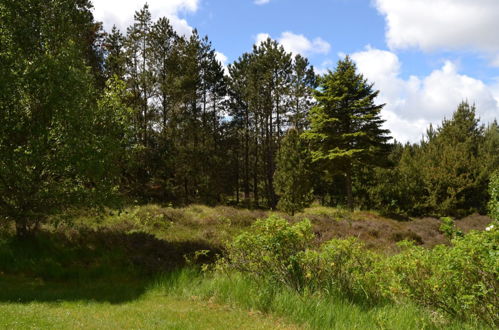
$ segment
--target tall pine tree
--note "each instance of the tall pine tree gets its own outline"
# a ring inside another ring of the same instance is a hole
[[[315,94],[316,104],[309,113],[310,130],[304,133],[304,137],[310,140],[311,144],[313,161],[326,162],[328,171],[344,175],[348,207],[353,210],[354,202],[352,188],[352,177],[361,167],[376,165],[385,157],[389,131],[381,127],[384,121],[379,114],[384,105],[377,105],[373,102],[379,92],[373,89],[373,84],[369,83],[362,75],[356,72],[356,66],[348,56],[343,60],[339,61],[334,72],[329,71],[326,75],[319,79],[319,88]]]

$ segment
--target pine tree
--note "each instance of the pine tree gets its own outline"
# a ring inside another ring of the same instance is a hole
[[[440,128],[428,135],[428,141],[423,146],[423,153],[421,157],[425,160],[421,167],[422,176],[427,194],[426,204],[429,211],[441,216],[452,215],[460,215],[477,206],[480,202],[475,199],[479,196],[483,201],[487,187],[488,177],[480,179],[480,170],[483,160],[479,158],[479,151],[483,141],[484,130],[475,114],[475,107],[463,101],[458,107],[450,120],[444,120]]]
[[[109,79],[116,74],[120,79],[124,79],[125,73],[125,59],[124,37],[117,27],[113,26],[111,33],[107,34],[104,45],[105,50],[106,54],[106,59],[104,64],[105,68],[105,76]]]
[[[317,83],[317,78],[314,72],[314,68],[309,64],[308,60],[300,55],[296,55],[293,62],[293,66],[292,83],[290,89],[290,98],[289,107],[291,112],[289,119],[291,126],[301,131],[309,127],[308,126],[307,115],[309,110],[312,106],[314,101],[313,96],[313,91],[315,90]]]
[[[315,95],[317,105],[310,110],[309,118],[311,129],[304,134],[304,138],[310,139],[313,161],[327,162],[330,173],[340,173],[344,175],[348,207],[353,210],[352,176],[363,166],[372,166],[378,164],[385,156],[389,131],[381,128],[384,121],[380,117],[380,112],[384,105],[375,105],[374,100],[380,91],[373,90],[373,84],[368,83],[362,74],[356,73],[356,66],[348,56],[344,60],[340,60],[334,73],[330,71],[319,79],[319,87]]]
[[[292,128],[287,133],[282,141],[281,148],[277,155],[277,167],[274,178],[275,189],[280,198],[278,204],[278,208],[293,215],[297,212],[302,210],[309,205],[312,199],[312,190],[310,180],[309,160],[306,149],[300,139],[300,134],[296,129]]]

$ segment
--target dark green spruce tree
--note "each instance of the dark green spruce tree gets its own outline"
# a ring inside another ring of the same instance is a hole
[[[310,129],[302,135],[311,142],[312,161],[327,163],[327,171],[333,174],[342,174],[344,178],[348,207],[353,210],[354,200],[352,189],[352,178],[363,166],[375,166],[382,163],[386,157],[387,144],[389,131],[381,127],[384,121],[379,114],[384,105],[376,105],[374,101],[379,92],[373,89],[373,84],[369,83],[362,75],[356,72],[356,65],[348,56],[343,60],[339,61],[334,72],[330,71],[319,79],[319,88],[315,94],[316,104],[309,113]]]

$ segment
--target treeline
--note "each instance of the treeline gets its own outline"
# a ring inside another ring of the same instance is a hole
[[[124,168],[127,180],[124,184],[130,194],[143,201],[156,200],[187,204],[193,202],[220,203],[234,199],[235,203],[246,201],[248,205],[274,207],[277,202],[273,181],[276,154],[283,134],[290,125],[305,129],[307,111],[310,106],[316,77],[307,60],[300,56],[293,57],[274,41],[268,40],[242,56],[225,71],[207,37],[201,38],[195,29],[190,37],[178,36],[165,17],[153,22],[147,6],[135,14],[135,23],[123,34],[115,28],[104,38],[103,75],[109,78],[114,76],[126,82],[129,97],[124,101],[134,112],[133,128],[136,134],[134,159]]]
[[[406,214],[456,214],[483,210],[487,200],[486,185],[491,173],[499,164],[499,130],[496,123],[481,127],[472,106],[462,103],[451,120],[445,120],[438,129],[430,128],[422,143],[410,145],[393,144],[380,116],[383,105],[374,104],[378,91],[361,75],[348,57],[339,61],[336,69],[318,77],[306,58],[288,53],[275,41],[268,39],[240,57],[226,68],[218,61],[215,50],[207,37],[201,37],[195,29],[190,36],[178,35],[166,17],[153,21],[147,5],[134,14],[134,23],[125,30],[103,31],[100,23],[94,21],[89,0],[4,0],[0,4],[0,207],[2,216],[16,222],[19,231],[28,232],[50,215],[71,207],[109,205],[119,200],[183,204],[195,202],[213,204],[228,203],[252,207],[281,208],[293,213],[315,199],[324,204],[365,207]]]
[[[458,107],[451,118],[443,120],[442,124],[436,129],[430,126],[421,142],[417,144],[394,144],[389,159],[391,167],[374,169],[371,176],[373,184],[365,192],[370,199],[366,206],[381,209],[390,213],[412,215],[461,216],[475,212],[486,213],[486,206],[489,199],[487,187],[492,173],[499,169],[499,127],[496,120],[486,126],[479,123],[474,106],[463,101]]]

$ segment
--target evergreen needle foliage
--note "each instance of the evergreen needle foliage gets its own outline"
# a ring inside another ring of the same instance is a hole
[[[339,61],[334,72],[330,71],[319,79],[319,86],[314,96],[318,103],[309,112],[310,130],[304,133],[304,137],[311,141],[312,160],[325,163],[326,169],[333,174],[339,173],[344,175],[348,206],[351,210],[354,205],[352,186],[353,176],[363,167],[376,165],[383,160],[383,155],[386,151],[389,132],[381,127],[384,121],[379,114],[384,105],[377,105],[373,102],[379,92],[374,90],[372,85],[360,74],[356,72],[356,66],[348,56],[343,60]]]
[[[277,168],[275,174],[275,189],[280,198],[278,204],[278,208],[293,215],[298,212],[309,206],[312,200],[312,189],[310,179],[310,169],[308,152],[301,140],[298,131],[294,128],[289,130],[282,141],[280,149],[277,156]]]

